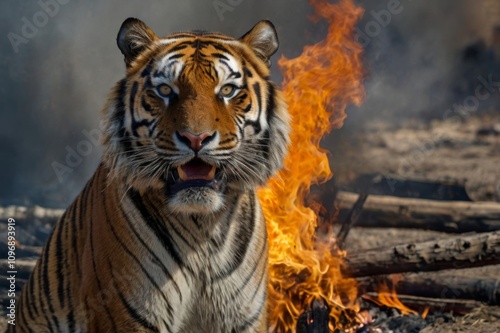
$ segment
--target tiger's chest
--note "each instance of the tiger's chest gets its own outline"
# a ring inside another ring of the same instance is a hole
[[[259,207],[252,206],[249,212],[250,206],[243,205],[232,221],[226,226],[222,223],[216,237],[193,251],[188,252],[184,258],[186,266],[179,270],[164,284],[162,289],[152,294],[150,305],[151,322],[156,322],[161,332],[241,332],[246,324],[259,316],[265,307],[267,284],[267,239],[264,220],[261,215]]]
[[[264,265],[257,264],[255,268],[250,265],[243,265],[240,270],[236,273],[209,281],[193,276],[190,282],[182,292],[182,297],[173,297],[171,286],[166,287],[164,291],[153,294],[151,300],[149,308],[151,315],[150,321],[156,323],[160,332],[185,332],[240,332],[245,323],[258,316],[263,310],[265,305],[267,282],[267,272]],[[166,302],[164,295],[171,295]]]

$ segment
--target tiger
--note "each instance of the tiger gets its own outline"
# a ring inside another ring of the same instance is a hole
[[[239,39],[222,34],[203,31],[177,32],[160,39],[141,19],[129,18],[121,26],[116,40],[125,62],[125,75],[112,89],[101,114],[101,139],[103,154],[96,171],[56,224],[30,277],[23,287],[18,304],[16,324],[9,327],[8,332],[61,332],[82,333],[133,332],[150,333],[237,332],[268,332],[268,244],[265,220],[256,192],[282,168],[290,142],[290,116],[282,93],[271,79],[270,58],[278,49],[277,31],[270,21],[261,21]]]

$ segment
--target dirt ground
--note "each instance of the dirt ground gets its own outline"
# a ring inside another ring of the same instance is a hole
[[[427,179],[432,181],[449,180],[465,181],[465,189],[473,201],[500,201],[500,113],[471,117],[461,122],[441,121],[437,120],[427,123],[409,121],[403,124],[393,125],[379,121],[369,124],[360,129],[347,128],[338,130],[330,139],[333,147],[332,163],[337,183],[347,189],[357,176],[364,173],[377,173],[405,178]],[[421,241],[450,237],[449,234],[432,231],[404,229],[353,228],[347,240],[347,252],[355,250],[394,245],[412,240]],[[491,333],[500,332],[500,308],[484,306],[463,317],[454,317],[452,323],[439,320],[419,332],[423,333],[453,333],[457,332],[478,333]],[[498,278],[500,273],[500,265],[440,272],[431,274],[451,274],[481,277]]]

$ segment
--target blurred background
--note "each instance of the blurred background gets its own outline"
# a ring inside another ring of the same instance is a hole
[[[281,78],[276,63],[280,56],[293,57],[299,55],[304,45],[319,41],[325,35],[325,23],[312,24],[308,18],[312,11],[306,0],[244,0],[124,1],[42,0],[38,1],[10,0],[0,2],[0,106],[0,205],[38,205],[57,208],[67,206],[80,191],[93,172],[99,161],[101,150],[96,141],[100,112],[109,90],[124,74],[123,58],[114,41],[122,21],[131,16],[139,18],[145,22],[160,36],[179,31],[198,29],[221,32],[237,37],[242,35],[261,19],[269,19],[276,25],[280,38],[280,49],[273,59],[273,76],[279,84]],[[350,108],[344,127],[324,139],[324,144],[332,153],[333,170],[339,176],[339,183],[348,184],[353,178],[354,165],[359,165],[359,173],[375,171],[400,174],[405,159],[411,159],[415,146],[428,145],[425,140],[415,138],[409,148],[391,147],[390,142],[400,142],[421,130],[421,137],[440,126],[441,122],[453,119],[453,130],[460,132],[464,122],[477,119],[477,130],[491,130],[494,137],[488,152],[493,158],[491,167],[476,176],[489,184],[489,191],[479,199],[497,199],[496,190],[500,181],[495,152],[500,153],[496,124],[500,107],[500,4],[497,0],[448,0],[432,1],[390,0],[370,1],[357,1],[366,11],[356,30],[358,40],[365,46],[366,80],[366,102],[359,108]],[[377,170],[368,170],[370,166],[377,167],[373,154],[375,150],[364,144],[368,141],[373,142],[379,147],[392,148],[395,163],[384,170],[383,162],[389,159],[381,153]],[[438,152],[445,137],[441,133],[428,151],[427,161],[447,158]],[[482,154],[469,156],[477,166],[481,164]],[[414,162],[411,174],[419,174],[423,170]],[[413,128],[413,133],[400,133],[402,128]],[[443,170],[439,162],[433,162],[433,168]],[[451,150],[458,149],[452,141]]]

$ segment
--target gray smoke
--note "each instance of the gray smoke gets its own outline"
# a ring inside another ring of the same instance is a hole
[[[369,73],[366,85],[367,93],[366,102],[355,116],[372,118],[387,117],[398,119],[421,116],[435,118],[443,118],[443,113],[455,103],[462,101],[471,92],[464,86],[473,85],[479,75],[488,76],[492,71],[494,59],[474,59],[464,60],[466,49],[484,43],[484,49],[479,48],[478,52],[487,53],[487,48],[491,47],[493,26],[500,23],[500,2],[493,0],[484,0],[422,1],[403,0],[399,1],[363,1],[363,6],[366,10],[363,20],[357,25],[362,34],[359,40],[366,45],[366,57]],[[398,7],[391,7],[390,3],[399,3]],[[500,53],[495,60],[500,63]]]
[[[36,204],[64,207],[77,195],[99,162],[101,150],[95,143],[95,132],[98,128],[99,114],[109,90],[124,74],[124,63],[115,42],[116,33],[124,19],[132,16],[142,19],[159,35],[166,35],[172,32],[199,29],[222,32],[237,37],[243,34],[261,19],[271,19],[278,29],[281,45],[273,63],[283,54],[289,57],[297,56],[305,44],[319,40],[324,35],[324,24],[314,26],[307,18],[313,12],[305,0],[251,0],[118,1],[47,0],[2,1],[0,5],[0,29],[3,37],[0,42],[1,98],[0,204]],[[369,68],[366,103],[358,110],[353,110],[349,115],[356,123],[371,117],[400,117],[438,110],[450,100],[452,84],[456,74],[454,70],[460,61],[460,49],[479,39],[488,40],[491,29],[500,15],[495,0],[468,1],[462,0],[420,1],[400,0],[402,11],[391,15],[391,21],[377,32],[373,23],[366,49],[366,63]],[[365,16],[358,26],[362,33],[367,23],[375,19],[369,11],[388,10],[390,1],[366,1],[359,2],[366,8]],[[279,73],[275,65],[273,75],[279,81]]]

